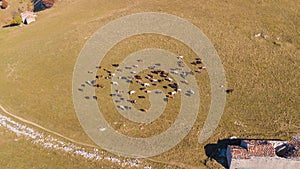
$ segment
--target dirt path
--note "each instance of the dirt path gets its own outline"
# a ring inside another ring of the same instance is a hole
[[[56,132],[39,125],[33,122],[27,120],[21,117],[15,115],[11,113],[7,110],[1,105],[0,104],[0,109],[6,114],[16,119],[18,119],[18,120],[27,124],[29,124],[42,130],[55,135],[65,139],[73,143],[75,143],[82,146],[95,147],[97,146],[89,144],[88,144],[80,142],[77,141],[62,135]]]

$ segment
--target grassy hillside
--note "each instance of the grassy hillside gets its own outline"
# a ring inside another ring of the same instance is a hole
[[[188,20],[200,28],[213,43],[223,63],[229,88],[234,88],[234,92],[228,96],[225,110],[218,128],[210,139],[205,143],[214,142],[218,139],[233,136],[252,138],[272,138],[287,139],[300,132],[299,95],[300,31],[299,12],[300,6],[296,0],[289,0],[273,1],[269,0],[245,1],[197,1],[193,0],[181,1],[152,0],[148,1],[141,0],[135,1],[126,0],[106,1],[91,0],[91,1],[77,0],[73,1],[58,1],[54,7],[38,14],[37,22],[27,26],[0,29],[0,104],[15,114],[69,137],[82,142],[93,144],[83,131],[75,114],[72,101],[72,78],[74,65],[81,49],[89,37],[99,28],[114,19],[132,13],[150,11],[163,12],[173,14]],[[2,151],[9,160],[5,160],[8,168],[25,168],[32,167],[30,163],[35,158],[40,159],[39,163],[49,164],[54,161],[60,164],[65,164],[67,168],[82,168],[86,166],[91,168],[101,164],[95,164],[55,152],[41,150],[25,141],[13,142],[14,136],[6,133],[0,140]],[[201,91],[201,111],[194,127],[184,141],[171,150],[155,158],[162,161],[180,162],[192,166],[203,168],[206,157],[203,148],[205,144],[201,145],[197,144],[197,136],[202,126],[209,108],[210,95],[207,75],[203,74],[199,79],[199,83],[203,84]],[[110,64],[111,59],[119,60],[130,53],[145,47],[152,46],[170,50],[179,53],[190,54],[188,49],[178,42],[158,36],[133,37],[122,42],[111,51],[104,60],[104,64]],[[32,149],[32,159],[25,157],[26,149]],[[267,38],[253,36],[258,33],[266,34]],[[19,149],[24,149],[19,157],[14,155]],[[156,131],[153,125],[150,131]],[[157,130],[163,130],[158,125]],[[43,168],[42,164],[36,168]],[[53,161],[48,160],[53,156]],[[73,164],[72,160],[78,161]],[[41,156],[35,155],[41,153]]]

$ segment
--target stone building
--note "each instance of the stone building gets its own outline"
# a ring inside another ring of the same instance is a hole
[[[221,164],[226,168],[235,169],[249,168],[254,169],[262,169],[260,168],[269,169],[274,169],[289,168],[293,169],[300,166],[300,141],[295,138],[291,141],[273,140],[262,140],[240,139],[231,139],[219,140],[218,144],[212,145],[206,145],[206,151],[208,156],[214,159]]]

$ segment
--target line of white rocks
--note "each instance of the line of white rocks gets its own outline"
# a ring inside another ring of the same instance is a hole
[[[151,166],[142,164],[141,160],[135,159],[125,159],[121,160],[117,158],[108,156],[103,153],[106,153],[96,148],[91,149],[89,150],[75,145],[75,144],[62,141],[55,138],[50,135],[46,135],[37,131],[36,131],[31,128],[17,122],[6,116],[4,116],[0,114],[0,126],[4,127],[16,134],[19,138],[19,136],[24,136],[29,139],[32,143],[41,145],[43,147],[48,149],[59,150],[69,153],[72,155],[78,155],[83,157],[87,159],[101,161],[99,160],[104,160],[109,161],[113,163],[117,163],[119,165],[123,167],[139,167],[147,169],[151,169]]]

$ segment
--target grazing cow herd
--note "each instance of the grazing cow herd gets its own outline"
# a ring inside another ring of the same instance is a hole
[[[171,68],[169,72],[165,70],[157,68],[161,65],[158,63],[148,67],[148,73],[145,75],[140,75],[132,69],[140,67],[136,64],[131,66],[125,66],[124,69],[131,71],[129,76],[119,76],[115,78],[119,79],[126,80],[126,82],[136,85],[140,85],[139,90],[147,93],[151,93],[150,87],[156,87],[160,86],[163,88],[168,90],[169,92],[166,93],[164,100],[168,102],[168,99],[173,99],[177,94],[182,92],[182,89],[180,89],[178,83],[171,77],[176,75],[182,77],[181,83],[188,85],[189,83],[186,77],[189,75],[194,75],[194,72],[199,73],[207,68],[202,65],[202,58],[195,58],[195,60],[191,62],[192,67],[193,67],[192,71],[188,72],[183,71],[183,67],[185,67],[185,63],[183,61],[184,56],[178,56],[177,65],[179,66],[175,68]],[[111,80],[116,74],[112,71],[102,67],[102,66],[95,67],[100,70],[101,68],[105,73],[96,75],[95,79],[90,81],[86,81],[86,84],[93,87],[101,89],[105,88],[104,84],[101,84],[102,79]],[[116,90],[114,94],[110,94],[110,96],[116,96],[120,98],[119,102],[126,99],[123,98],[123,94],[126,93],[129,95],[136,95],[138,91],[130,90],[126,91]],[[127,100],[129,103],[136,104],[139,99],[145,99],[146,97],[142,95],[138,95],[135,99],[129,99]],[[111,65],[115,68],[117,72],[123,72],[123,69],[119,68],[119,64],[115,63]],[[196,93],[192,90],[187,90],[185,95],[190,96]],[[118,107],[122,110],[126,110],[130,109],[130,107],[119,105]],[[120,84],[116,81],[111,81],[110,84],[116,86]],[[230,93],[234,90],[228,89],[230,90],[226,90],[226,93]],[[136,62],[141,63],[144,61],[140,59]],[[155,91],[155,94],[161,94],[162,92]],[[97,100],[97,96],[93,96],[93,99]],[[142,111],[148,111],[145,109],[139,109]],[[83,89],[78,89],[79,91],[83,91]],[[93,72],[88,71],[89,74]],[[83,88],[85,84],[82,84]]]

